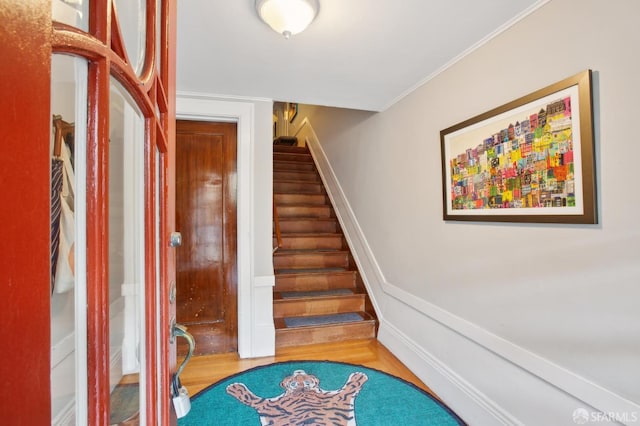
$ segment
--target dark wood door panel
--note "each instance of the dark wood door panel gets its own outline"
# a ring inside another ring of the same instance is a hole
[[[182,245],[177,252],[178,312],[178,321],[182,323],[206,322],[220,320],[224,313],[218,305],[210,301],[223,298],[223,287],[218,284],[224,281],[223,266],[224,257],[221,250],[223,222],[222,206],[223,188],[223,138],[217,135],[188,135],[180,135],[177,162],[177,214],[178,228],[182,234],[183,240]]]
[[[176,173],[176,215],[177,229],[182,233],[183,242],[176,252],[177,270],[177,321],[190,327],[195,336],[198,353],[205,353],[237,350],[237,281],[236,236],[237,231],[236,204],[236,123],[218,123],[178,121],[177,126]]]

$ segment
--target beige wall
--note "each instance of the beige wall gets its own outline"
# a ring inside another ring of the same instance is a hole
[[[636,126],[640,112],[640,22],[640,2],[635,0],[553,0],[456,63],[381,114],[301,105],[294,127],[309,119],[348,208],[343,214],[352,216],[351,237],[361,242],[360,260],[372,264],[368,278],[383,320],[381,334],[404,360],[425,376],[442,364],[452,377],[439,381],[436,373],[428,378],[460,411],[474,415],[477,403],[462,401],[462,387],[486,398],[485,404],[495,404],[502,417],[531,424],[572,424],[572,409],[583,406],[640,416],[640,227],[637,220],[640,202],[635,190],[640,152]],[[584,70],[593,69],[599,225],[557,225],[443,222],[442,216],[441,175],[439,131],[445,128]],[[542,414],[528,398],[538,397],[547,414]],[[453,376],[459,377],[464,385],[454,384]]]

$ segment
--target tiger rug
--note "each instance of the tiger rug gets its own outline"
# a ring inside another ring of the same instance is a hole
[[[344,426],[355,426],[355,399],[368,379],[366,373],[358,372],[351,373],[345,384],[339,390],[329,391],[324,390],[319,387],[319,379],[315,376],[307,373],[303,370],[295,370],[292,375],[285,377],[279,385],[285,390],[281,395],[271,398],[257,396],[242,383],[233,383],[226,387],[226,392],[243,404],[256,410],[263,426],[325,425]]]

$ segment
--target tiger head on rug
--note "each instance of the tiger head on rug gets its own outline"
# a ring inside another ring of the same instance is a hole
[[[295,370],[293,374],[284,378],[279,385],[286,391],[282,394],[272,398],[265,398],[257,396],[241,383],[230,384],[226,389],[227,393],[242,403],[256,410],[260,417],[261,425],[266,426],[317,425],[337,425],[356,426],[354,403],[357,395],[368,378],[363,372],[355,372],[350,375],[347,381],[339,390],[331,391],[325,391],[319,387],[319,380],[316,376],[308,374],[303,370]]]

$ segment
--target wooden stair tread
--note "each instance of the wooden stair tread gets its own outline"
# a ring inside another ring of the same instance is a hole
[[[319,177],[319,176],[318,172],[314,169],[307,170],[305,169],[290,169],[280,170],[274,167],[273,171],[274,175],[279,172],[282,173],[292,173],[307,174],[311,174],[316,176]],[[312,164],[314,163],[309,163]]]
[[[285,177],[275,177],[274,175],[273,182],[274,187],[279,185],[277,184],[284,184],[288,183],[306,186],[320,186],[324,191],[324,187],[322,184],[322,180],[314,180],[316,181],[309,180],[289,179]],[[285,170],[284,172],[288,173],[290,170]]]
[[[349,250],[341,249],[283,249],[276,253],[282,255],[289,254],[296,254],[300,253],[301,254],[327,253],[338,253],[336,252],[347,254]]]
[[[324,249],[280,249],[273,254],[274,269],[290,269],[329,268],[339,267],[346,269],[349,265],[349,252],[344,250]]]
[[[339,270],[326,269],[322,270],[299,270],[276,270],[274,291],[312,291],[349,288],[353,289],[357,288],[357,271]]]
[[[281,233],[298,232],[340,232],[340,228],[336,219],[326,216],[319,216],[310,218],[298,216],[289,216],[280,220],[280,227]]]
[[[338,289],[324,290],[300,291],[275,291],[273,294],[274,301],[303,299],[310,298],[326,298],[347,297],[359,295],[363,295],[363,293],[357,291],[357,289],[351,288],[336,288]]]
[[[289,195],[292,194],[320,194],[328,196],[320,182],[302,181],[289,181],[285,182],[274,182],[274,195],[285,194]]]
[[[375,319],[371,315],[366,312],[361,311],[359,312],[347,312],[338,314],[316,315],[275,318],[274,322],[276,330],[309,328],[320,328],[346,324],[361,323],[375,323]],[[290,325],[298,322],[306,324],[307,325]],[[354,315],[347,317],[350,314]]]
[[[304,206],[296,205],[283,205],[277,208],[280,219],[289,218],[304,218],[308,217],[327,218],[335,217],[331,206],[326,204],[322,205],[308,205]]]
[[[331,234],[299,234],[281,233],[281,238],[279,242],[275,233],[273,236],[274,245],[278,245],[278,251],[297,250],[308,250],[312,251],[325,250],[340,250],[344,248],[345,242],[343,235],[335,233]]]
[[[306,146],[302,146],[280,145],[273,145],[273,151],[274,155],[277,154],[293,154],[310,155],[310,152]]]
[[[273,311],[276,328],[276,347],[282,347],[334,341],[342,341],[375,337],[377,330],[377,321],[341,229],[312,155],[306,147],[274,146],[273,159],[273,197],[279,220],[279,235],[273,235],[279,247],[273,254],[275,281],[273,297]]]
[[[298,172],[302,172],[317,173],[314,168],[313,163],[302,163],[302,164],[295,162],[275,162],[273,168],[274,172],[278,171],[282,171],[287,172],[287,171]]]
[[[279,152],[290,152],[309,153],[308,147],[304,146],[293,145],[288,145],[274,144],[273,147],[273,151],[274,153]]]
[[[305,209],[310,209],[313,211],[319,211],[317,210],[333,212],[332,207],[328,204],[321,204],[297,203],[295,204],[276,204],[279,214],[280,218],[293,217],[299,218],[304,217],[329,217],[327,216],[315,216],[314,213],[309,212],[304,213]],[[285,212],[292,211],[296,211],[296,209],[301,211],[299,216],[288,216]]]
[[[347,256],[350,253],[346,250],[329,248],[301,248],[297,249],[281,248],[273,254],[274,260],[277,258],[303,257],[307,258],[314,257],[331,257],[329,258]],[[339,267],[339,265],[325,265],[329,267]],[[299,265],[300,269],[304,267],[304,265]],[[316,266],[312,267],[316,269]]]
[[[319,176],[316,171],[302,170],[274,170],[274,182],[290,181],[299,182],[302,180],[306,182],[322,182]],[[312,177],[313,179],[305,180],[307,179],[299,179],[302,177]]]
[[[298,184],[315,185],[322,185],[322,181],[302,181],[294,179],[278,178],[274,178],[274,184],[281,183],[294,183]],[[290,171],[283,171],[286,173],[292,172]],[[313,172],[307,172],[310,173],[315,173]],[[297,171],[292,171],[295,172]],[[301,171],[304,172],[306,171]]]
[[[336,222],[338,218],[334,217],[329,217],[307,216],[297,216],[293,217],[289,216],[287,217],[282,217],[280,218],[280,222],[306,221],[321,222]]]
[[[375,338],[376,334],[376,319],[364,321],[309,327],[287,328],[276,328],[276,347],[280,348],[321,343],[340,342],[344,342]]]
[[[281,203],[276,201],[276,206],[278,210],[296,208],[296,207],[301,208],[318,207],[327,208],[332,210],[332,206],[328,202],[322,203],[297,202],[287,203]],[[315,217],[311,215],[307,217]]]
[[[321,184],[321,180],[319,176],[313,172],[295,171],[274,171],[274,185],[285,181],[303,183],[317,184]]]
[[[279,159],[274,159],[273,163],[275,169],[275,166],[299,166],[300,162],[292,160],[287,160],[283,159],[277,160]],[[304,165],[308,165],[305,161]]]
[[[291,189],[289,190],[274,190],[273,194],[277,196],[278,195],[320,195],[327,196],[326,192],[324,190],[320,191],[308,190],[308,191],[297,189]]]
[[[288,237],[293,238],[307,237],[312,238],[316,237],[320,238],[325,237],[341,237],[344,235],[341,233],[326,233],[322,232],[310,233],[286,233],[284,232],[280,234],[284,238]]]
[[[337,288],[313,291],[306,290],[302,291],[274,292],[273,314],[274,318],[298,318],[290,321],[301,321],[299,318],[324,318],[321,324],[359,321],[363,318],[353,313],[365,310],[365,294],[357,288]],[[304,324],[309,319],[305,319],[302,325],[319,325],[317,324]]]
[[[344,268],[336,267],[326,267],[324,268],[289,268],[275,269],[275,275],[285,275],[289,276],[296,275],[302,275],[319,274],[317,275],[346,273],[350,274],[354,272]]]
[[[318,275],[325,275],[329,274],[334,275],[351,275],[357,272],[355,271],[344,268],[338,267],[331,267],[329,268],[309,268],[305,269],[299,268],[289,268],[275,269],[275,275],[285,275],[289,276],[298,275],[304,275],[306,276],[315,274]]]
[[[277,206],[278,211],[283,210],[294,208],[324,208],[332,210],[331,204],[324,204],[304,203],[280,204],[276,203],[276,208]],[[298,218],[307,217],[317,217],[310,214],[310,216],[298,216]]]
[[[302,208],[317,207],[330,208],[332,207],[328,204],[324,204],[304,203],[298,203],[284,204],[276,203],[276,205],[279,210],[282,208],[293,208],[298,207]],[[312,217],[314,216],[309,216]]]
[[[312,156],[308,153],[283,152],[274,152],[273,159],[275,161],[287,161],[298,162],[309,163],[313,164],[313,160]]]
[[[298,192],[292,193],[285,193],[282,192],[278,193],[274,193],[275,202],[277,207],[290,206],[308,205],[329,206],[328,198],[326,194],[320,193],[302,193]]]
[[[302,147],[301,146],[273,145],[273,155],[282,154],[294,154],[307,155],[311,155],[310,152],[306,146]]]

